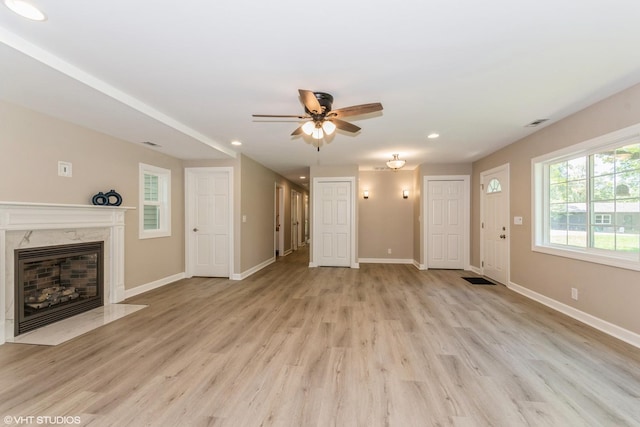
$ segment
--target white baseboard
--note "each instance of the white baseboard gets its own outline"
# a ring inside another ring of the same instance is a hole
[[[125,299],[159,288],[174,282],[182,279],[186,277],[185,273],[183,272],[170,276],[142,285],[129,289],[125,289]]]
[[[13,336],[6,329],[8,326],[7,322],[4,320],[0,322],[0,345],[3,345],[6,341],[6,337],[9,336]],[[10,326],[13,328],[13,325]]]
[[[277,258],[273,257],[243,272],[239,274],[234,274],[229,278],[232,280],[242,280],[248,277],[262,269],[275,262]]]
[[[415,260],[414,261],[413,259],[411,264],[413,264],[415,268],[417,268],[419,270],[426,270],[426,266],[423,264],[422,264]]]
[[[359,263],[366,263],[389,264],[414,264],[414,260],[410,259],[399,259],[379,258],[359,258]]]
[[[292,249],[287,249],[289,250],[284,251],[281,256],[287,256],[294,252],[293,251]]]
[[[471,265],[469,265],[467,269],[470,271],[471,271],[478,275],[483,275],[483,273],[482,269],[479,268]]]
[[[510,282],[508,288],[520,294],[562,313],[603,332],[638,348],[640,348],[640,335],[611,323],[579,310],[550,298],[512,282]]]

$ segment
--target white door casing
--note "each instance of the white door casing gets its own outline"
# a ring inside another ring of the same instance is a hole
[[[500,283],[507,285],[509,280],[509,246],[510,242],[509,211],[510,202],[509,189],[509,163],[481,173],[481,225],[481,270],[483,275]]]
[[[304,209],[303,198],[303,194],[297,192],[296,196],[297,212],[296,224],[297,222],[297,240],[298,238],[297,247],[304,246],[305,241],[304,234],[303,213]]]
[[[313,260],[309,266],[358,267],[355,263],[355,182],[355,178],[315,178],[313,188],[313,233],[312,237],[313,247]]]
[[[275,217],[274,221],[275,225],[274,244],[274,249],[280,256],[284,256],[284,230],[282,222],[284,218],[284,188],[276,184],[275,189]]]
[[[187,277],[195,276],[214,277],[231,277],[233,261],[232,204],[232,168],[185,168],[185,203],[186,224],[185,237]]]
[[[427,268],[460,269],[465,269],[468,264],[469,241],[468,234],[469,205],[468,176],[457,179],[449,179],[438,177],[425,177],[425,188],[427,192],[425,211],[426,221],[426,237],[425,241]]]
[[[299,193],[294,190],[291,190],[291,237],[292,241],[291,242],[293,251],[298,250],[298,245],[299,223],[298,219],[299,215],[298,211],[299,209],[299,205],[298,201],[299,197]]]

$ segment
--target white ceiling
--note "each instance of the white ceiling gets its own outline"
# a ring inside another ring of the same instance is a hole
[[[535,131],[525,125],[536,119],[548,118],[547,125],[640,81],[640,3],[636,0],[539,0],[527,3],[502,0],[409,0],[402,2],[371,0],[326,0],[322,2],[234,0],[169,2],[165,0],[106,1],[32,0],[49,18],[42,23],[27,21],[0,4],[0,98],[136,143],[149,140],[162,146],[157,149],[182,159],[217,159],[241,152],[294,181],[312,165],[358,164],[362,170],[382,167],[397,152],[410,169],[422,163],[471,162]],[[381,101],[383,113],[347,119],[363,129],[355,136],[338,132],[318,153],[303,137],[290,137],[298,121],[253,119],[252,114],[303,114],[297,89],[329,92],[335,97],[334,108]],[[437,131],[442,137],[431,141],[425,136]],[[238,149],[229,144],[234,139],[244,144]]]

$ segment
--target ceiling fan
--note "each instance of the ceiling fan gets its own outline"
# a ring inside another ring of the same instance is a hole
[[[300,98],[305,108],[305,115],[270,115],[254,114],[253,117],[284,118],[297,118],[307,121],[294,130],[291,135],[295,136],[303,133],[312,137],[317,140],[321,139],[326,135],[330,135],[337,129],[353,133],[357,132],[362,128],[341,119],[346,117],[371,113],[383,110],[381,103],[371,103],[358,105],[332,110],[333,96],[328,93],[299,89]]]

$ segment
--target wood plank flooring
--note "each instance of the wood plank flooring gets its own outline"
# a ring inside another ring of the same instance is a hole
[[[640,426],[640,350],[498,286],[473,286],[460,278],[469,272],[436,270],[419,272],[413,266],[362,264],[360,269],[326,268],[309,269],[307,252],[302,249],[240,282],[203,278],[184,280],[130,299],[129,303],[146,304],[150,307],[53,348],[11,343],[0,346],[0,416],[79,416],[83,426],[560,426]]]

